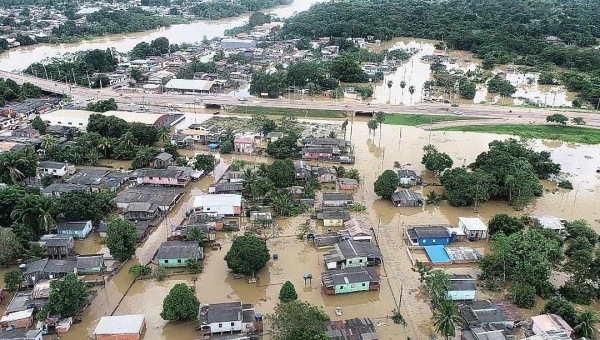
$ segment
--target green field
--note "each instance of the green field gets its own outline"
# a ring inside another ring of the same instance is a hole
[[[449,127],[438,129],[445,131],[452,131],[475,132],[501,134],[514,135],[526,138],[535,139],[546,139],[587,144],[600,144],[600,129],[569,126],[537,125],[471,125],[469,126],[461,126]]]
[[[384,124],[396,125],[415,126],[426,124],[436,123],[450,121],[484,119],[486,118],[473,117],[469,117],[450,115],[432,115],[410,114],[392,114],[387,116],[386,114]]]
[[[246,114],[250,115],[258,113],[262,113],[268,115],[276,115],[281,116],[285,115],[290,114],[296,115],[300,117],[308,117],[331,118],[342,118],[346,117],[346,111],[330,110],[304,109],[288,108],[275,108],[252,106],[239,106],[234,109],[228,112],[234,114]]]

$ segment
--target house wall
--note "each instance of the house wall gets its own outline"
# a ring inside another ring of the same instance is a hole
[[[187,263],[188,259],[159,259],[158,262],[159,266],[168,268],[175,267],[185,267]]]
[[[67,167],[65,166],[62,167],[64,168],[59,169],[39,168],[39,169],[41,173],[55,176],[62,177],[67,173]]]
[[[352,267],[367,266],[368,262],[367,257],[356,257],[358,258],[354,258],[346,259],[345,263],[343,263],[342,268]]]
[[[14,325],[16,329],[18,329],[29,328],[33,323],[33,318],[31,315],[31,317],[15,320],[8,322],[4,322],[0,323],[1,327],[5,328],[9,326]]]
[[[86,237],[91,232],[92,228],[92,226],[91,221],[88,221],[88,222],[83,230],[58,230],[58,234],[70,235],[74,237],[75,238],[82,239]]]
[[[358,189],[358,187],[357,185],[341,184],[339,185],[341,190],[353,190]]]
[[[254,148],[254,144],[248,143],[234,143],[234,148],[236,153],[246,154],[250,154],[253,152]]]
[[[49,122],[49,125],[54,125],[71,127],[75,127],[85,132],[88,122],[88,118],[66,117],[61,117],[54,115],[43,117],[43,119]]]
[[[341,219],[324,219],[324,226],[327,227],[339,227],[343,226],[343,220]]]
[[[348,203],[348,201],[344,200],[339,200],[337,201],[323,201],[323,206],[328,207],[343,207],[347,205]]]
[[[231,321],[233,322],[214,323],[210,324],[211,333],[233,332],[241,331],[242,329],[242,322],[240,321]]]
[[[322,183],[327,182],[335,182],[337,179],[335,175],[331,174],[325,174],[318,177],[318,182]]]
[[[475,291],[448,291],[447,294],[447,298],[451,300],[458,301],[474,300],[475,298]]]
[[[179,184],[176,178],[172,178],[152,177],[144,177],[142,178],[142,182],[143,184],[156,185],[167,185],[165,186],[174,185],[179,185]]]
[[[338,285],[334,286],[335,294],[341,294],[355,292],[363,291],[367,291],[371,288],[369,288],[370,284],[369,282],[363,282],[359,283],[353,283]]]
[[[138,334],[101,334],[103,335],[97,334],[99,335],[95,335],[95,340],[136,340],[140,339],[140,335]]]
[[[446,237],[448,238],[442,237],[434,237],[432,238],[420,238],[419,237],[418,242],[420,246],[439,245],[447,245],[447,244],[451,243],[451,237]]]

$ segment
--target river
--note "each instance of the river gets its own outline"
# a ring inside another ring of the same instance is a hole
[[[111,36],[105,36],[70,44],[42,44],[12,49],[0,55],[0,69],[10,71],[24,69],[32,63],[51,57],[56,57],[66,53],[71,53],[84,50],[114,48],[120,52],[126,52],[130,50],[137,44],[143,41],[149,42],[159,37],[167,37],[171,43],[190,43],[202,41],[203,37],[211,38],[224,35],[224,30],[243,25],[248,22],[249,14],[243,16],[218,20],[197,21],[189,24],[174,25],[170,27],[136,33]],[[296,12],[307,10],[312,5],[325,0],[297,0],[289,5],[276,7],[262,12],[273,14],[278,17],[283,18],[290,17]]]

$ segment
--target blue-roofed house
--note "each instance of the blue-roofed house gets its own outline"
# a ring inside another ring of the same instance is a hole
[[[93,227],[91,220],[83,221],[67,221],[63,220],[58,222],[57,230],[58,234],[66,235],[70,235],[77,239],[84,239],[91,232]]]

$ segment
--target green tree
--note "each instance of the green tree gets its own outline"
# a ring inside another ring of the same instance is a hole
[[[266,318],[271,327],[272,333],[271,337],[275,340],[320,340],[328,338],[323,336],[322,324],[329,321],[329,317],[318,307],[303,301],[294,300],[286,303],[279,303],[275,308],[273,314],[268,314]]]
[[[249,90],[250,94],[257,96],[263,96],[265,93],[268,98],[277,98],[284,95],[285,89],[285,73],[282,72],[268,73],[261,71],[253,74],[252,77]]]
[[[284,188],[289,186],[293,184],[295,180],[295,170],[294,165],[291,159],[279,160],[279,159],[270,164],[268,170],[268,177],[273,183],[276,187],[280,188]]]
[[[536,303],[535,298],[535,288],[525,283],[516,282],[511,285],[509,292],[509,296],[511,300],[517,307],[521,308],[525,308],[529,309],[534,307]]]
[[[373,119],[367,123],[368,129],[369,127],[369,132],[373,131],[374,134],[375,132],[379,126],[379,124],[377,120]]]
[[[448,300],[442,300],[433,311],[433,315],[432,319],[434,322],[434,327],[436,332],[441,335],[447,340],[454,338],[456,331],[456,327],[462,326],[465,324],[464,320],[461,315],[456,304],[452,301]]]
[[[86,129],[87,132],[93,132],[97,133],[101,136],[109,138],[120,138],[121,136],[125,135],[129,128],[128,124],[125,120],[112,116],[106,116],[99,114],[91,114]],[[91,103],[87,105],[93,104],[94,106],[92,111],[101,110],[98,112],[103,112],[108,111],[108,109],[116,110],[117,108],[113,106],[111,108],[112,102],[106,101],[100,101],[96,103]]]
[[[152,270],[148,265],[146,265],[136,264],[129,268],[128,273],[134,276],[135,279],[142,277],[147,276],[151,274]]]
[[[391,318],[394,323],[402,326],[405,327],[407,326],[407,322],[398,309],[394,309],[392,312],[392,316]]]
[[[342,56],[333,59],[330,69],[330,73],[331,77],[343,82],[356,83],[360,83],[365,82],[369,79],[361,67],[358,61],[351,56],[347,54],[342,54]]]
[[[15,234],[11,229],[5,228],[0,227],[0,265],[4,266],[9,264],[11,260],[18,258],[24,251],[20,241]]]
[[[398,176],[394,171],[390,170],[386,170],[378,177],[374,184],[374,190],[377,195],[382,197],[386,199],[390,198],[395,191],[398,185]]]
[[[152,161],[160,152],[159,148],[151,147],[143,147],[138,149],[133,160],[131,164],[131,168],[134,169],[145,168],[149,166]]]
[[[571,325],[575,325],[576,317],[576,313],[575,309],[572,304],[563,298],[559,297],[554,297],[547,301],[541,313],[544,314],[554,314],[558,315],[564,319],[567,324]]]
[[[289,302],[295,300],[297,300],[297,294],[294,286],[290,281],[286,281],[282,286],[279,293],[279,297],[280,301],[284,303]]]
[[[20,286],[22,282],[23,281],[21,272],[18,270],[13,270],[8,272],[4,275],[4,279],[5,287],[8,292],[12,294],[17,293],[20,288]]]
[[[55,313],[64,318],[75,316],[79,311],[88,293],[85,283],[79,280],[75,274],[69,274],[61,279],[51,281],[50,286],[50,290],[48,303],[50,311]]]
[[[155,280],[160,282],[167,278],[167,273],[165,268],[161,266],[157,266],[152,272],[152,276],[154,279]]]
[[[179,322],[184,321],[194,320],[198,317],[199,311],[199,302],[193,291],[184,283],[179,283],[174,286],[163,301],[163,308],[160,314],[162,320]]]
[[[194,163],[194,169],[201,171],[203,171],[206,175],[213,171],[215,168],[216,164],[216,160],[214,156],[215,155],[208,155],[198,154],[200,155],[196,155]]]
[[[144,74],[142,70],[138,68],[132,68],[130,71],[130,77],[136,81],[141,81],[145,79],[145,78]]]
[[[595,231],[589,224],[586,220],[582,220],[578,220],[572,221],[568,223],[566,228],[569,235],[569,238],[574,239],[580,237],[585,237],[589,241],[592,246],[596,245],[598,239],[598,235]]]
[[[595,311],[587,309],[577,314],[575,321],[575,326],[573,329],[577,335],[587,338],[592,339],[596,338],[597,334],[596,326],[600,321]]]
[[[118,110],[118,106],[114,98],[109,98],[111,99],[97,101],[96,103],[88,103],[87,106],[87,111],[102,112],[113,111]],[[90,131],[89,128],[88,131]]]
[[[567,124],[569,120],[568,117],[562,114],[556,113],[557,114],[553,114],[546,117],[546,122],[556,123],[558,125],[563,125],[563,126]]]
[[[439,176],[444,170],[452,167],[453,161],[448,154],[444,153],[440,153],[434,145],[428,144],[423,149],[425,153],[422,158],[422,163],[427,170],[434,172],[436,176]]]
[[[432,307],[435,308],[440,305],[440,303],[447,299],[447,293],[450,287],[450,283],[448,275],[444,271],[437,269],[438,270],[433,270],[427,273],[427,276],[425,276],[425,287],[429,294],[431,302]]]
[[[188,259],[186,262],[186,268],[190,273],[195,274],[200,273],[202,270],[201,262],[196,259]]]
[[[474,99],[477,91],[476,84],[473,82],[469,81],[465,81],[460,83],[459,88],[459,93],[460,97],[467,99]]]
[[[233,152],[234,148],[233,141],[231,140],[225,140],[221,145],[219,150],[221,154],[229,154]]]
[[[104,213],[108,212],[114,205],[110,201],[115,197],[114,193],[101,194],[97,192],[93,193],[86,191],[74,191],[62,194],[58,202],[59,209],[65,219],[70,221],[89,220],[96,222],[100,221],[103,217]]]
[[[516,88],[508,81],[504,80],[498,76],[496,76],[490,80],[489,79],[488,86],[488,93],[497,93],[505,97],[510,97],[516,92]]]
[[[45,134],[46,132],[46,125],[42,119],[41,120],[40,116],[36,116],[32,121],[31,124],[33,128],[40,132],[40,134]]]
[[[224,258],[229,269],[236,273],[247,275],[253,275],[267,264],[270,257],[268,249],[264,241],[251,234],[240,236],[235,238],[230,249]]]
[[[110,253],[117,261],[122,262],[126,261],[135,253],[137,242],[137,227],[131,222],[120,218],[109,221],[106,241],[106,245],[110,251]]]
[[[19,186],[10,186],[0,191],[0,226],[7,228],[13,224],[13,220],[11,216],[12,211],[22,198],[27,194],[23,187]]]
[[[197,242],[201,244],[208,241],[208,237],[207,236],[200,228],[194,226],[187,229],[186,240],[189,241],[193,241]]]
[[[170,154],[175,158],[179,157],[179,154],[177,146],[168,142],[166,143],[165,143],[163,147],[164,151],[165,152]]]
[[[586,125],[586,121],[581,117],[575,117],[571,119],[572,123],[576,124],[577,125]]]
[[[496,214],[490,219],[488,227],[489,232],[490,236],[502,231],[506,236],[508,236],[523,229],[524,225],[521,219],[504,214]]]
[[[43,196],[33,195],[26,195],[22,197],[14,208],[11,214],[11,218],[16,222],[21,223],[29,228],[34,236],[41,236],[41,234],[49,232],[55,224],[55,221],[58,211],[54,202],[51,198]]]

